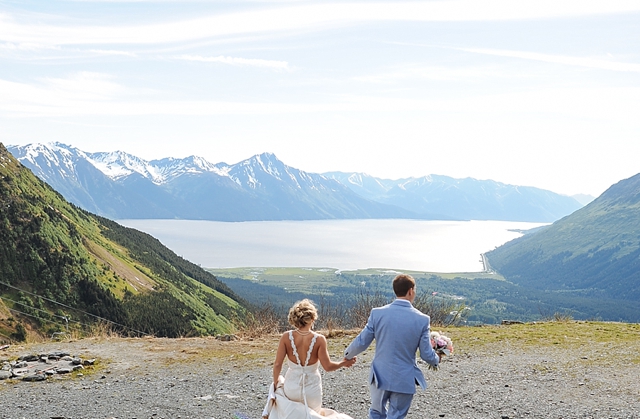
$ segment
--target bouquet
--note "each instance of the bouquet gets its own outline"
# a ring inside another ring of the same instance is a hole
[[[437,354],[449,356],[454,352],[452,341],[450,338],[438,332],[431,332],[430,337],[431,345]],[[437,369],[438,367],[430,366],[430,369]]]

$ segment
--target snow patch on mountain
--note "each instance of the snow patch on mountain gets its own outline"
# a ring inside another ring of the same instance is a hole
[[[44,166],[50,169],[56,168],[63,177],[74,177],[76,173],[76,160],[85,160],[109,178],[116,181],[120,181],[134,174],[138,174],[158,185],[168,182],[184,174],[198,174],[209,172],[225,177],[229,177],[229,169],[221,168],[198,156],[190,156],[183,159],[177,158],[170,158],[148,161],[121,151],[87,153],[72,147],[58,143],[38,143],[13,148],[20,160],[27,161],[42,170],[42,174],[46,175],[50,170],[44,170]]]

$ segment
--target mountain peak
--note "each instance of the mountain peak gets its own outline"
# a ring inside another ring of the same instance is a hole
[[[232,165],[224,163],[212,164],[203,158],[193,155],[183,158],[171,157],[149,161],[118,151],[107,153],[87,153],[59,143],[41,149],[42,154],[29,161],[23,149],[9,150],[35,173],[82,206],[105,215],[126,214],[122,218],[140,217],[142,213],[160,217],[242,220],[238,207],[256,205],[243,213],[246,219],[302,219],[321,219],[342,216],[369,218],[389,214],[436,219],[487,219],[546,222],[557,220],[582,206],[572,198],[559,196],[551,192],[467,178],[458,179],[437,175],[392,180],[377,178],[364,173],[331,172],[323,174],[309,173],[287,165],[270,152],[264,152]],[[383,206],[362,210],[362,199]],[[207,210],[196,207],[198,202],[217,203]],[[289,207],[294,204],[298,205],[297,214]],[[99,207],[109,208],[104,213]]]

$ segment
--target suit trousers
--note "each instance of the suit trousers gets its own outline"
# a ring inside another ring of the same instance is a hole
[[[374,383],[370,384],[371,404],[369,411],[369,419],[401,419],[405,418],[409,410],[413,398],[413,394],[401,393],[378,389],[376,385]]]

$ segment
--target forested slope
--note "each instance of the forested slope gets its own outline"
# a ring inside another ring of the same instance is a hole
[[[60,319],[69,319],[71,327],[81,328],[102,321],[127,333],[146,333],[161,336],[178,336],[223,333],[231,330],[231,319],[245,315],[245,303],[226,286],[209,273],[176,255],[151,236],[89,213],[65,201],[62,196],[36,177],[9,154],[0,143],[0,297],[0,337],[24,337],[23,329],[36,329],[43,333],[59,331],[67,324]]]
[[[560,290],[595,297],[599,296],[623,300],[640,301],[640,173],[614,185],[585,207],[534,234],[528,234],[487,253],[491,266],[512,282],[541,289]]]

